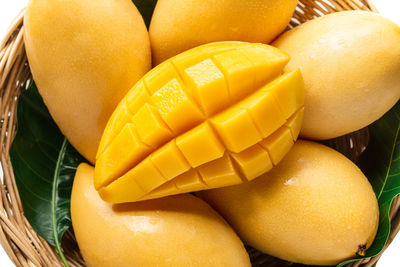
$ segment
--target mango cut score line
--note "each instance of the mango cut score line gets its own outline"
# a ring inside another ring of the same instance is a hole
[[[289,56],[270,46],[237,42],[221,42],[201,46],[183,53],[163,63],[151,71],[130,90],[111,117],[103,136],[98,153],[95,174],[95,187],[106,202],[116,203],[143,200],[181,193],[232,185],[253,179],[276,165],[290,149],[297,137],[301,127],[304,101],[304,90],[303,81],[299,70],[294,71],[281,75],[284,67],[289,60]]]

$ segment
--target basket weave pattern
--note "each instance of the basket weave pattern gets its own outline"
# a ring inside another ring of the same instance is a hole
[[[4,175],[1,181],[0,192],[0,243],[14,264],[18,266],[63,266],[57,252],[42,238],[34,231],[25,217],[19,197],[9,156],[9,149],[15,133],[16,125],[16,110],[19,93],[26,88],[31,79],[23,42],[23,18],[24,12],[22,11],[11,24],[7,34],[0,43],[0,162]],[[369,0],[300,0],[297,9],[288,28],[292,28],[313,18],[334,12],[346,10],[367,10],[376,11],[374,7]],[[325,142],[343,153],[354,161],[365,148],[368,141],[368,130],[365,129],[350,135]],[[63,249],[70,266],[85,266],[71,230],[66,233],[63,239]],[[265,255],[255,250],[249,249],[256,266],[289,266],[290,264]],[[390,215],[392,223],[391,235],[386,246],[388,246],[400,228],[400,198],[395,198]],[[350,264],[352,266],[375,266],[380,256]]]

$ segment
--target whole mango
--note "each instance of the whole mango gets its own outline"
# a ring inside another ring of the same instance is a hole
[[[365,251],[372,243],[378,228],[379,212],[377,200],[371,186],[366,178],[356,165],[339,153],[323,145],[312,142],[298,140],[292,149],[277,167],[253,181],[239,185],[200,192],[201,196],[225,218],[246,243],[268,254],[288,261],[310,265],[335,265],[344,260],[357,255],[363,255]]]
[[[31,71],[40,93],[53,118],[61,130],[75,148],[93,164],[103,130],[111,114],[119,102],[126,93],[151,67],[151,56],[149,39],[147,30],[140,14],[130,0],[65,0],[61,1],[49,0],[31,0],[28,5],[24,20],[24,34],[26,51]]]
[[[89,267],[136,266],[146,267],[181,266],[215,266],[250,267],[249,257],[241,241],[227,223],[203,201],[191,195],[183,195],[167,197],[162,199],[133,203],[112,205],[104,202],[99,196],[93,185],[94,168],[86,164],[81,164],[77,171],[73,186],[71,201],[71,208],[72,222],[79,247],[85,261]]]
[[[150,25],[150,34],[153,56],[153,63],[156,65],[169,58],[189,49],[202,44],[219,41],[239,41],[269,43],[285,29],[290,21],[297,4],[297,0],[216,0],[185,0],[183,5],[182,0],[158,0]]]
[[[290,57],[277,49],[268,45],[237,42],[222,42],[201,46],[183,53],[163,63],[148,73],[128,93],[114,112],[106,128],[99,148],[95,170],[95,186],[104,200],[113,203],[136,201],[236,184],[253,179],[269,170],[280,161],[290,149],[297,137],[301,127],[304,101],[304,91],[302,77],[298,70],[281,74]]]
[[[363,11],[347,11],[330,14],[305,23],[298,27],[283,34],[273,45],[290,54],[292,58],[287,66],[286,71],[300,68],[304,77],[306,93],[306,102],[303,126],[301,132],[302,137],[317,140],[334,138],[358,130],[365,127],[379,118],[386,112],[400,99],[400,27],[394,23],[375,13]]]

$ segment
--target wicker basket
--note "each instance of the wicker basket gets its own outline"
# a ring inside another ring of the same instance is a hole
[[[63,266],[62,262],[54,249],[34,231],[24,216],[15,181],[9,155],[10,146],[15,133],[16,125],[16,109],[19,92],[25,89],[31,78],[23,43],[23,18],[24,12],[22,11],[13,22],[7,34],[0,43],[0,88],[1,92],[0,105],[1,118],[0,125],[0,157],[1,165],[4,175],[0,189],[0,240],[1,244],[12,261],[18,266]],[[372,4],[367,0],[300,0],[296,11],[289,27],[294,27],[306,21],[325,14],[345,10],[369,10],[376,11]],[[368,141],[368,130],[364,129],[351,135],[327,141],[327,144],[339,150],[354,161],[364,149]],[[63,239],[62,245],[70,266],[85,266],[71,230],[66,233]],[[251,249],[249,251],[257,266],[287,266],[292,264],[278,260]],[[391,214],[392,230],[386,247],[390,244],[400,227],[399,197],[393,203]],[[351,266],[374,266],[381,255],[376,257],[367,259],[351,264]]]

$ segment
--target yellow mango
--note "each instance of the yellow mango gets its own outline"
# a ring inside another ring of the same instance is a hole
[[[210,0],[185,0],[184,4],[179,0],[158,0],[151,22],[149,31],[151,41],[154,65],[157,65],[167,59],[191,48],[207,43],[219,41],[239,41],[269,43],[285,29],[290,21],[297,4],[297,0],[226,0],[222,1]],[[248,60],[244,57],[239,56],[232,59],[237,62],[243,60],[240,65],[235,66],[245,67]],[[237,76],[232,79],[238,79],[236,84],[239,88],[242,82],[252,82],[247,79],[241,79]],[[235,62],[224,62],[227,64],[231,64]],[[243,71],[240,75],[247,75]]]
[[[90,161],[94,164],[97,149],[104,129],[114,109],[128,91],[151,67],[151,57],[149,37],[146,27],[140,14],[130,0],[65,0],[61,1],[47,0],[30,0],[24,18],[24,32],[25,46],[31,71],[40,93],[53,118],[62,132],[76,149]]]
[[[237,42],[224,42],[204,45],[185,52],[164,62],[144,76],[122,101],[112,116],[106,128],[98,151],[95,172],[95,186],[104,200],[113,203],[129,202],[155,198],[163,196],[207,189],[231,185],[254,179],[277,164],[291,148],[299,133],[303,116],[304,92],[302,77],[299,70],[283,73],[283,69],[289,60],[289,56],[268,45]]]
[[[71,197],[71,214],[75,235],[81,252],[88,267],[109,267],[113,266],[124,267],[132,266],[149,267],[157,266],[161,267],[190,266],[217,266],[250,267],[250,260],[243,244],[228,224],[202,200],[188,194],[166,197],[161,199],[144,201],[136,203],[110,204],[103,201],[93,186],[94,168],[86,164],[81,164],[76,172]]]
[[[273,45],[290,54],[292,58],[286,67],[286,71],[294,70],[300,68],[304,77],[306,93],[306,102],[303,127],[300,135],[305,138],[318,140],[338,137],[360,129],[367,126],[379,118],[392,107],[400,98],[400,27],[389,20],[375,13],[363,11],[347,11],[330,14],[307,22],[285,33],[276,40]]]
[[[371,186],[366,178],[357,166],[338,152],[320,144],[312,142],[299,140],[278,166],[271,171],[250,182],[234,186],[199,192],[200,196],[205,200],[223,216],[245,242],[263,252],[283,260],[310,265],[335,265],[344,260],[363,253],[372,243],[378,228],[379,214],[377,199]]]

